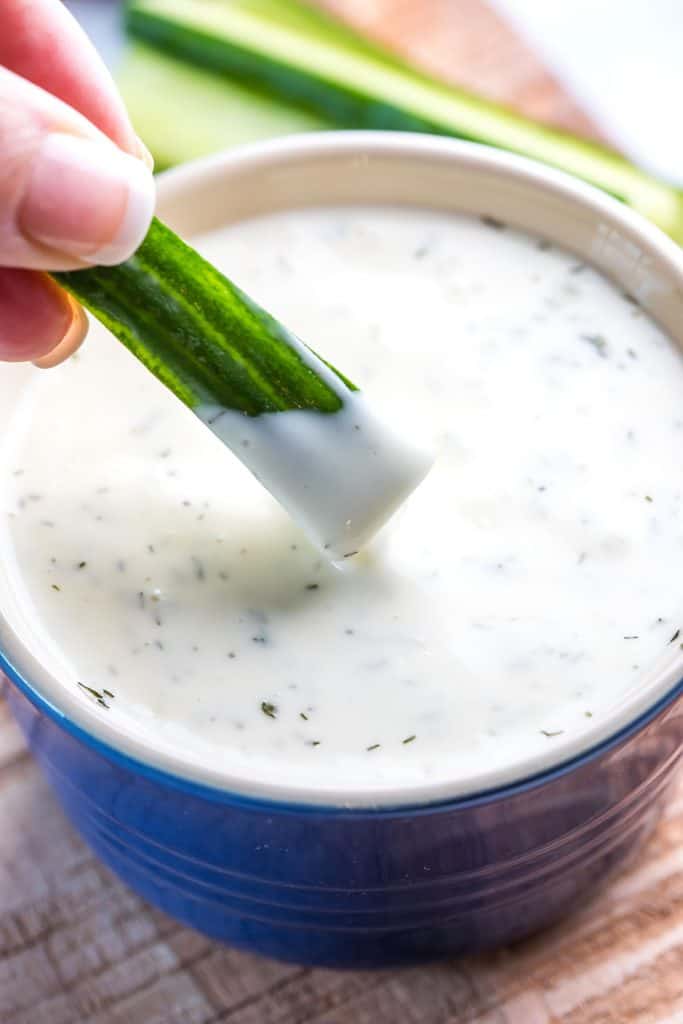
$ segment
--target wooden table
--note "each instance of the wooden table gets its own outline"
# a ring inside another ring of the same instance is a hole
[[[628,1024],[683,1024],[683,784],[678,788],[664,820],[639,861],[598,899],[562,925],[511,950],[431,968],[370,973],[310,970],[284,965],[219,947],[146,905],[119,882],[91,854],[69,826],[28,753],[0,697],[0,1024],[338,1024]],[[596,130],[528,51],[479,0],[320,0],[437,72],[544,119],[589,135]]]

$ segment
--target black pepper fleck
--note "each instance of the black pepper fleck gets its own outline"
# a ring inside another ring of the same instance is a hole
[[[481,223],[490,228],[499,231],[505,230],[507,226],[502,220],[489,215],[482,215],[480,218]]]

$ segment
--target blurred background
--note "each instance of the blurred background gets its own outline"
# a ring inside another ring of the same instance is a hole
[[[308,0],[349,23],[361,34],[377,40],[431,74],[519,111],[533,119],[585,136],[604,140],[664,180],[683,185],[683,133],[680,129],[680,102],[683,98],[683,4],[678,0],[492,0]],[[172,163],[212,148],[192,124],[192,99],[188,89],[180,111],[173,115],[174,96],[149,95],[169,81],[151,53],[139,54],[124,31],[121,5],[115,0],[75,0],[69,4],[121,81],[136,122],[162,164]],[[200,111],[208,96],[196,89],[196,114],[216,120],[216,148],[230,140],[216,93],[209,100],[210,111]],[[181,138],[174,144],[166,140],[174,119]],[[256,125],[253,130],[255,138],[269,133]],[[233,141],[251,134],[242,126]]]

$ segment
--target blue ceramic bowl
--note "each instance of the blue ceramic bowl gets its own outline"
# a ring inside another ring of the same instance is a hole
[[[275,957],[304,963],[361,967],[414,963],[508,943],[543,927],[585,902],[591,892],[638,850],[657,820],[683,744],[683,651],[674,643],[644,681],[578,737],[553,746],[553,752],[495,774],[483,768],[477,777],[446,786],[356,794],[339,792],[325,796],[279,784],[254,790],[242,783],[125,734],[53,676],[13,603],[11,572],[0,564],[0,665],[10,681],[10,703],[33,751],[74,824],[102,859],[134,889],[175,917],[220,940]],[[601,267],[642,303],[679,341],[683,330],[683,259],[676,245],[618,203],[562,175],[517,158],[467,144],[407,135],[347,133],[312,136],[252,147],[182,168],[165,177],[160,186],[161,213],[186,235],[268,209],[347,201],[408,203],[485,213],[549,237]],[[9,415],[25,369],[3,370],[0,421]]]

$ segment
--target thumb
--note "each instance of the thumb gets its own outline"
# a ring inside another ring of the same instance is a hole
[[[124,152],[80,114],[50,94],[0,66],[0,266],[50,270],[71,269],[90,264],[115,264],[129,257],[145,236],[153,213],[155,196],[153,176],[145,163]]]

